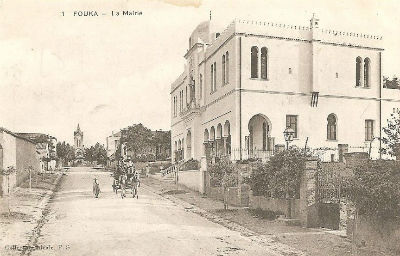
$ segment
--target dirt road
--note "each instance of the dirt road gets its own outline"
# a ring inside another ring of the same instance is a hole
[[[40,234],[35,245],[38,248],[27,254],[34,255],[278,255],[270,249],[254,242],[236,232],[214,223],[196,214],[186,211],[184,207],[176,204],[152,192],[143,185],[139,190],[139,199],[128,197],[124,199],[114,193],[111,188],[112,180],[109,173],[86,168],[72,168],[64,179],[54,199],[50,202],[49,213],[46,222],[40,230]],[[99,180],[101,191],[99,198],[94,198],[92,194],[92,182],[95,177]]]

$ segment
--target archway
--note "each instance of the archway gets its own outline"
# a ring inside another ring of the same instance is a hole
[[[218,157],[222,155],[224,155],[224,143],[222,135],[222,125],[220,123],[217,125],[216,136],[216,154]]]
[[[205,129],[204,134],[204,141],[205,143],[209,141],[209,133],[207,129]]]
[[[225,153],[226,155],[230,155],[231,153],[231,141],[230,128],[230,124],[228,120],[226,120],[224,126],[223,134],[224,138],[224,143]]]
[[[249,138],[247,148],[248,146],[249,154],[253,157],[259,157],[259,154],[266,151],[273,151],[273,140],[271,137],[272,124],[268,117],[262,114],[256,114],[250,119],[248,124],[249,134]]]
[[[215,144],[215,129],[213,125],[210,130],[210,139],[209,137],[211,152],[211,156],[215,156],[216,155]]]

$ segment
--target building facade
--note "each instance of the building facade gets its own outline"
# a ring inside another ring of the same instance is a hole
[[[189,37],[189,49],[184,56],[187,61],[184,72],[171,84],[171,139],[172,161],[194,158],[199,159],[206,154],[217,156],[225,155],[234,160],[253,158],[267,159],[273,152],[277,145],[285,145],[283,132],[288,127],[294,129],[294,139],[291,144],[302,148],[309,147],[332,160],[338,160],[338,149],[343,148],[347,151],[371,150],[375,157],[379,157],[380,141],[374,139],[382,136],[382,127],[394,107],[400,105],[400,94],[386,93],[382,85],[382,37],[351,32],[345,32],[319,28],[319,19],[313,16],[308,27],[255,21],[235,20],[223,31],[217,31],[211,21],[200,23]]]
[[[10,167],[14,168],[16,171],[7,177],[0,174],[0,196],[4,195],[11,191],[14,187],[18,186],[28,178],[29,174],[28,168],[32,168],[36,171],[40,170],[40,166],[39,159],[38,155],[36,151],[36,145],[33,141],[26,138],[10,131],[4,128],[0,128],[0,168],[4,170]]]
[[[40,171],[43,172],[54,170],[57,168],[57,153],[56,149],[57,139],[50,135],[39,133],[17,133],[17,134],[26,138],[36,143],[36,151],[38,155],[40,162]]]

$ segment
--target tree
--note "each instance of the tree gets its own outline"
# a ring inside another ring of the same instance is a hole
[[[140,123],[140,124],[129,126],[127,130],[123,131],[123,133],[121,137],[121,144],[126,142],[127,149],[131,151],[136,155],[137,154],[145,148],[149,146],[154,140],[151,130],[145,127]]]
[[[64,142],[60,143],[62,142],[57,143],[56,147],[57,157],[62,160],[63,163],[66,164],[71,161],[75,159],[75,151],[73,147],[64,141]]]
[[[383,219],[400,217],[400,162],[396,161],[381,160],[375,161],[370,160],[361,165],[355,167],[354,176],[343,182],[342,187],[343,194],[347,196],[355,205],[357,210],[361,215],[365,215]]]
[[[385,136],[381,139],[384,145],[385,146],[381,148],[382,153],[389,155],[398,159],[400,158],[400,113],[392,113],[390,119],[388,119],[388,123],[386,127],[382,127],[385,134]]]
[[[226,210],[228,207],[228,203],[227,188],[237,186],[238,183],[237,170],[235,166],[231,161],[224,159],[222,159],[216,163],[211,165],[209,169],[210,175],[210,180],[211,186],[221,187],[223,188],[224,198],[224,209]]]
[[[92,163],[95,161],[99,164],[106,164],[107,162],[107,153],[105,148],[104,147],[104,146],[97,142],[95,145],[85,149],[85,153],[84,154],[85,160],[91,163]]]
[[[400,83],[397,77],[395,76],[394,75],[391,81],[387,76],[386,78],[384,75],[383,80],[383,84],[384,88],[393,89],[400,89]]]

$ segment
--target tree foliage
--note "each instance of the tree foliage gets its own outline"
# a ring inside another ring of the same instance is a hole
[[[214,164],[210,165],[209,169],[210,175],[210,180],[211,186],[216,187],[232,187],[237,186],[237,171],[235,165],[230,161],[225,159],[221,159],[221,160],[217,162]]]
[[[395,76],[394,75],[392,79],[388,79],[390,78],[384,76],[383,79],[383,84],[384,88],[393,89],[400,89],[400,83],[397,77]]]
[[[254,195],[260,195],[268,197],[272,196],[282,198],[286,197],[293,198],[299,198],[299,191],[301,179],[305,166],[309,154],[300,149],[294,148],[277,153],[271,157],[269,162],[263,163],[256,163],[249,178],[247,180],[252,189]]]
[[[104,146],[97,142],[95,145],[85,149],[85,155],[84,153],[85,160],[91,163],[95,162],[96,160],[97,164],[106,164],[107,162],[107,153],[105,148],[104,147]]]
[[[116,159],[119,159],[121,155],[121,145],[124,144],[127,150],[131,152],[133,161],[149,161],[161,159],[166,159],[168,156],[162,153],[163,152],[170,149],[171,134],[170,131],[152,131],[140,123],[128,127],[127,129],[122,130],[120,144],[116,153]]]
[[[56,146],[57,157],[63,161],[65,163],[67,163],[75,159],[75,151],[73,147],[69,144],[64,141],[65,142],[58,142]]]
[[[379,161],[367,161],[363,164],[354,168],[354,177],[347,179],[342,185],[342,193],[348,197],[354,203],[360,214],[372,216],[384,219],[398,217],[400,216],[400,161],[377,160]]]
[[[398,113],[392,113],[390,119],[388,119],[388,123],[386,127],[382,127],[385,134],[385,136],[381,139],[384,145],[385,146],[381,149],[383,153],[389,155],[393,157],[396,156],[400,156],[400,114]]]

